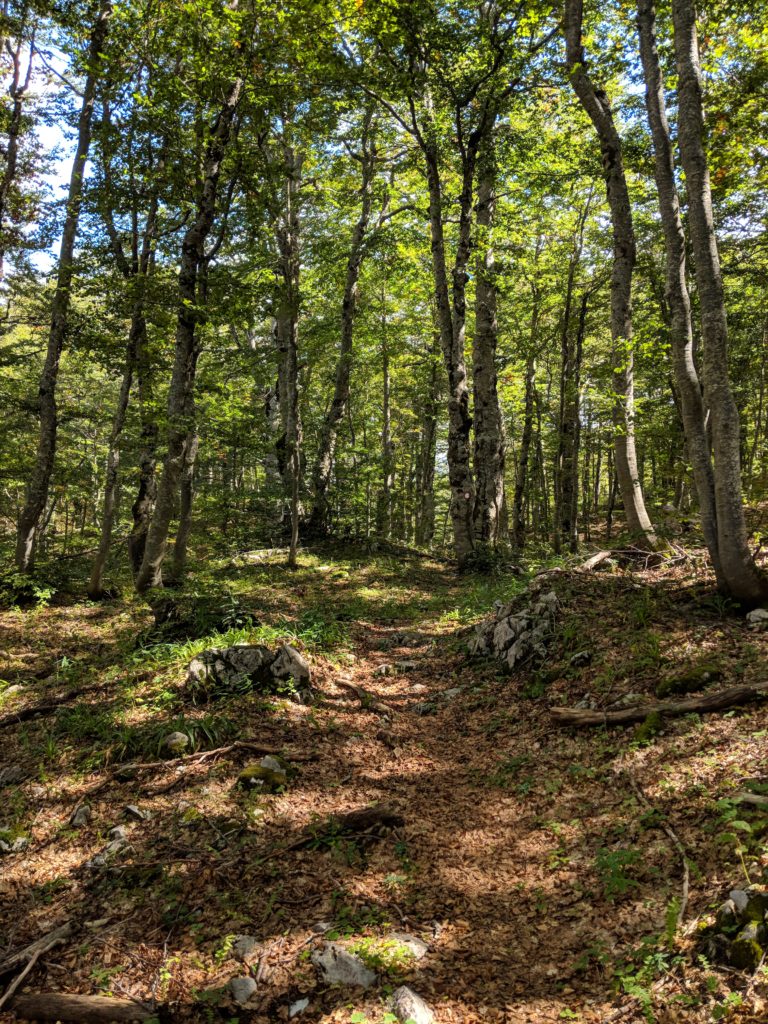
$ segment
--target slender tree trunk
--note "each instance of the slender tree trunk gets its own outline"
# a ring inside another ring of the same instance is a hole
[[[561,396],[559,462],[559,507],[555,522],[555,533],[559,538],[558,551],[563,544],[574,553],[578,548],[577,504],[579,473],[580,421],[580,376],[589,292],[585,292],[580,301],[575,343],[570,337],[570,330],[566,327],[564,336]]]
[[[126,352],[124,371],[116,409],[114,415],[108,448],[104,493],[104,500],[100,539],[97,553],[94,560],[87,592],[90,599],[97,600],[103,597],[103,576],[110,549],[117,501],[120,455],[120,440],[126,417],[133,377],[136,353],[136,343],[132,330]]]
[[[614,123],[609,101],[604,91],[595,86],[588,72],[582,44],[583,0],[566,0],[565,31],[568,71],[574,91],[593,124],[599,137],[613,229],[613,263],[611,283],[611,322],[613,346],[614,434],[615,462],[624,504],[628,530],[635,542],[649,549],[655,549],[658,542],[645,506],[637,464],[634,428],[634,391],[631,304],[631,285],[636,253],[631,207],[623,165],[620,139]]]
[[[300,416],[298,366],[300,279],[299,239],[300,225],[299,213],[302,166],[302,156],[289,146],[284,146],[286,175],[281,216],[278,225],[279,274],[279,298],[276,330],[279,354],[279,394],[283,435],[281,439],[283,479],[290,510],[290,534],[288,564],[290,568],[296,568],[299,535],[302,425]]]
[[[512,531],[514,547],[518,552],[525,548],[526,532],[524,501],[528,484],[528,471],[534,424],[535,404],[535,358],[530,354],[526,363],[525,390],[525,401],[523,419],[523,427],[521,436],[513,502]]]
[[[469,396],[465,358],[466,300],[467,265],[470,241],[472,187],[475,163],[464,160],[462,194],[460,200],[460,239],[453,271],[452,297],[449,289],[443,221],[443,199],[437,147],[425,140],[424,149],[428,186],[432,260],[437,314],[444,360],[448,377],[448,463],[450,495],[450,512],[453,528],[455,553],[460,565],[464,564],[474,547],[473,522],[475,492],[470,459],[470,439],[472,420],[469,410]]]
[[[154,509],[157,492],[157,478],[156,473],[159,430],[154,408],[153,383],[153,374],[148,346],[147,327],[143,309],[134,312],[133,330],[136,338],[136,374],[138,387],[139,410],[141,429],[140,433],[139,476],[137,495],[132,507],[133,524],[128,541],[129,556],[134,577],[138,574],[143,561],[147,536]]]
[[[199,436],[194,428],[185,440],[183,458],[183,463],[180,481],[180,502],[179,521],[174,543],[170,580],[176,587],[182,584],[186,568],[188,543],[191,531],[194,494],[195,465],[199,446]]]
[[[19,141],[23,130],[24,101],[31,82],[35,53],[35,33],[33,29],[29,43],[29,55],[25,73],[22,75],[21,53],[25,42],[23,37],[26,26],[27,8],[25,7],[18,38],[15,47],[6,46],[13,63],[12,79],[8,91],[12,101],[11,113],[6,132],[3,173],[0,177],[0,283],[4,278],[6,253],[13,236],[12,223],[8,223],[9,202],[17,174]],[[0,51],[5,42],[0,39]]]
[[[473,347],[474,426],[475,430],[474,460],[476,487],[474,518],[474,531],[477,540],[494,546],[501,540],[504,497],[505,444],[504,429],[497,388],[496,353],[498,332],[497,311],[497,291],[492,233],[496,199],[496,169],[491,135],[480,157],[477,192],[476,220],[479,250],[476,261],[475,310],[475,331]]]
[[[440,389],[440,338],[436,331],[430,357],[427,398],[422,414],[421,430],[417,474],[416,519],[415,539],[417,546],[430,547],[434,539],[435,525],[435,506],[434,487],[438,408]]]
[[[382,465],[382,485],[377,504],[377,533],[383,540],[388,540],[391,534],[392,518],[392,491],[394,480],[394,456],[391,425],[391,388],[389,354],[386,317],[385,312],[382,316],[381,352],[382,356],[382,422],[381,443]]]
[[[729,379],[727,346],[728,336],[724,295],[713,215],[709,170],[704,144],[704,122],[695,7],[692,0],[673,0],[674,41],[678,76],[678,128],[681,159],[686,178],[690,228],[701,317],[703,345],[703,377],[707,404],[711,413],[718,548],[724,590],[736,599],[749,603],[757,603],[768,597],[768,579],[759,571],[750,552],[742,502],[739,416]]]
[[[56,288],[52,303],[50,328],[46,356],[39,384],[39,404],[40,426],[37,452],[28,486],[25,504],[19,517],[17,532],[15,560],[18,569],[24,573],[31,568],[35,532],[46,504],[55,457],[58,425],[56,395],[60,358],[66,336],[74,270],[74,251],[83,191],[83,174],[90,146],[93,109],[96,87],[101,71],[102,57],[112,3],[103,2],[91,34],[88,55],[88,66],[78,124],[77,144],[73,163],[58,264]]]
[[[348,260],[341,314],[341,341],[335,379],[334,395],[321,429],[317,455],[312,476],[313,502],[308,528],[310,534],[322,536],[328,533],[328,493],[335,452],[338,431],[349,397],[351,371],[353,359],[353,335],[358,296],[358,285],[364,254],[364,245],[371,213],[373,184],[376,160],[376,152],[370,136],[373,111],[368,110],[364,119],[360,159],[361,167],[361,205],[359,217],[352,234],[352,241]]]
[[[638,0],[638,24],[646,90],[646,104],[655,152],[655,174],[666,252],[666,301],[669,311],[669,324],[677,395],[697,493],[704,537],[720,587],[725,585],[720,561],[713,467],[705,420],[701,388],[695,363],[690,299],[687,285],[685,239],[675,178],[674,158],[667,117],[663,78],[656,44],[654,0]]]
[[[236,79],[229,89],[224,103],[213,126],[205,158],[202,188],[195,219],[184,235],[179,276],[179,307],[177,317],[175,357],[168,399],[168,420],[167,451],[158,488],[154,513],[147,535],[143,561],[136,579],[136,587],[139,593],[162,584],[162,566],[183,463],[186,437],[192,428],[194,380],[198,355],[197,329],[204,313],[199,307],[200,274],[206,264],[205,243],[211,230],[216,212],[220,173],[243,84],[241,79]]]

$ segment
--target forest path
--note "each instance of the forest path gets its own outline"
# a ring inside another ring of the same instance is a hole
[[[612,1010],[619,981],[692,997],[676,1007],[674,1021],[704,1021],[719,990],[708,990],[701,971],[681,977],[674,955],[653,952],[680,891],[681,863],[657,817],[673,824],[696,866],[692,903],[697,914],[724,887],[739,881],[732,853],[714,838],[724,828],[712,806],[743,775],[765,773],[765,711],[671,724],[651,747],[633,745],[631,731],[570,733],[552,728],[547,708],[592,691],[610,700],[654,684],[669,659],[715,654],[729,675],[759,673],[766,651],[764,641],[708,610],[692,618],[688,606],[635,582],[552,577],[562,602],[560,622],[546,669],[502,677],[493,664],[468,660],[466,627],[483,611],[521,590],[519,581],[460,577],[443,565],[416,560],[335,558],[305,555],[300,571],[289,574],[276,559],[225,567],[231,618],[240,607],[261,615],[262,623],[175,644],[150,636],[145,609],[129,600],[98,606],[75,604],[3,615],[6,677],[24,688],[4,701],[2,714],[85,688],[57,713],[5,728],[2,763],[22,771],[5,789],[5,824],[30,845],[3,860],[0,882],[0,944],[15,948],[65,919],[75,922],[77,941],[39,964],[30,982],[31,989],[124,994],[171,1004],[175,1020],[204,1020],[205,994],[249,972],[258,986],[247,1007],[229,1011],[243,1021],[282,1021],[295,1001],[310,1000],[299,1020],[328,1024],[386,1021],[388,991],[406,982],[434,1007],[437,1023],[603,1021]],[[307,648],[320,698],[312,706],[244,694],[196,704],[182,684],[187,661],[207,645],[244,640],[269,643],[288,638]],[[293,768],[286,792],[256,797],[237,786],[238,773],[255,757],[242,747],[216,757],[125,773],[124,762],[153,762],[167,733],[185,730],[200,751],[249,740],[282,750]],[[309,957],[329,936],[348,946],[377,971],[380,983],[366,993],[321,986]],[[328,827],[336,816],[376,804],[388,806],[405,822],[381,838],[345,836]],[[421,938],[430,948],[421,960],[409,960],[386,938],[397,931]],[[117,826],[128,846],[105,866],[98,863]],[[254,937],[250,963],[237,962],[235,935]],[[568,667],[573,651],[590,650],[592,666],[577,672]],[[69,817],[87,801],[89,820],[74,828]],[[641,1005],[634,1001],[621,1020],[643,1020]],[[638,803],[632,780],[642,787],[656,811]],[[54,658],[57,669],[43,681],[32,681]],[[142,821],[126,816],[127,805],[139,807]]]

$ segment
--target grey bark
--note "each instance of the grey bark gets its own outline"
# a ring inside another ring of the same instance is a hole
[[[27,9],[25,9],[19,34],[15,47],[7,40],[0,41],[11,58],[13,66],[11,81],[8,91],[13,103],[6,133],[3,174],[0,178],[0,283],[4,278],[6,253],[11,239],[11,225],[7,223],[9,202],[12,190],[17,177],[19,140],[22,136],[24,103],[31,82],[35,52],[35,33],[33,29],[29,43],[29,55],[25,73],[22,74],[21,56],[25,41],[23,37],[26,26]]]
[[[528,478],[531,444],[533,436],[535,405],[535,357],[529,354],[526,364],[524,413],[513,502],[512,521],[512,537],[514,546],[517,551],[522,551],[525,546],[526,530],[524,504]],[[538,317],[535,312],[534,320]]]
[[[285,174],[281,214],[277,224],[279,294],[276,321],[276,336],[279,360],[279,398],[283,433],[278,443],[282,449],[282,476],[290,510],[290,534],[288,564],[292,569],[296,567],[299,535],[302,425],[300,416],[298,367],[300,280],[299,234],[300,230],[300,193],[303,157],[290,146],[284,146]]]
[[[351,372],[353,360],[353,336],[358,297],[358,285],[364,254],[364,245],[370,219],[372,203],[372,190],[376,160],[376,151],[371,136],[373,110],[369,108],[364,117],[360,153],[358,158],[361,165],[360,214],[353,230],[347,266],[341,313],[341,339],[335,377],[334,395],[323,422],[312,477],[313,505],[308,526],[309,533],[322,536],[328,533],[328,494],[335,453],[338,432],[349,398]]]
[[[497,390],[496,352],[498,336],[496,272],[492,236],[496,199],[496,171],[493,148],[493,137],[490,135],[480,156],[478,171],[476,219],[478,247],[476,262],[475,309],[475,332],[473,342],[474,460],[476,488],[474,516],[475,540],[495,546],[502,538],[504,498],[505,443],[504,428]]]
[[[695,272],[701,317],[703,348],[702,376],[711,420],[718,549],[723,589],[731,596],[746,603],[757,603],[768,597],[768,580],[756,566],[749,547],[742,501],[739,416],[730,383],[728,368],[728,333],[724,293],[714,224],[708,163],[704,145],[704,121],[695,6],[692,0],[673,0],[674,43],[678,76],[678,127],[681,158],[686,180],[690,233],[695,262]]]
[[[628,530],[637,544],[654,550],[657,540],[645,506],[637,463],[634,428],[634,396],[631,288],[636,255],[631,207],[623,164],[620,138],[615,126],[608,97],[592,80],[588,72],[582,41],[583,0],[567,0],[564,23],[568,72],[573,89],[596,130],[599,139],[613,230],[613,259],[611,283],[611,325],[613,346],[614,434],[615,463],[624,505]]]
[[[440,338],[436,331],[430,357],[426,402],[421,413],[421,424],[417,470],[417,480],[415,538],[416,545],[422,547],[430,547],[434,538],[435,526],[435,501],[434,490],[438,405],[440,394]]]
[[[56,288],[52,302],[50,327],[45,361],[40,380],[38,396],[40,423],[37,452],[28,486],[25,503],[18,520],[15,556],[16,566],[22,572],[27,572],[32,566],[35,532],[46,504],[56,451],[58,421],[56,395],[60,358],[66,336],[74,270],[74,251],[83,192],[83,174],[90,146],[93,111],[96,87],[101,70],[102,58],[112,4],[103,1],[91,33],[87,62],[88,67],[79,117],[77,141],[70,180],[64,225],[58,262]]]
[[[725,585],[720,560],[712,458],[705,423],[704,403],[695,362],[690,298],[687,285],[685,239],[675,176],[674,157],[667,116],[663,78],[656,43],[654,0],[638,0],[638,25],[646,91],[646,105],[655,153],[655,174],[666,253],[666,303],[668,307],[673,364],[680,410],[699,503],[703,532],[719,585]]]
[[[195,464],[199,447],[199,437],[196,431],[192,430],[185,439],[180,486],[180,506],[178,526],[174,542],[170,580],[176,585],[180,585],[185,574],[189,537],[191,532],[194,495]]]
[[[205,155],[202,186],[194,220],[184,235],[178,284],[179,304],[177,318],[175,356],[168,399],[168,420],[167,451],[158,488],[154,512],[147,535],[143,561],[136,578],[136,589],[140,593],[162,584],[162,567],[183,464],[186,438],[193,426],[193,397],[196,366],[199,353],[197,331],[204,314],[198,293],[207,262],[205,244],[212,227],[217,208],[218,190],[222,164],[231,135],[232,126],[244,82],[238,78],[229,86],[226,97],[212,128]]]
[[[391,426],[391,385],[386,316],[385,311],[382,315],[381,328],[382,332],[381,343],[382,365],[382,420],[381,443],[382,469],[382,486],[377,503],[377,534],[386,541],[390,538],[392,522],[392,492],[394,481],[394,451]]]

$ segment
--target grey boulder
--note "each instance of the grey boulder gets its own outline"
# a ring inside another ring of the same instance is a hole
[[[431,1008],[421,997],[406,986],[401,986],[393,992],[391,1000],[392,1011],[402,1024],[433,1024],[435,1017]]]
[[[329,985],[336,984],[367,989],[376,983],[376,974],[365,965],[360,959],[349,952],[338,943],[328,942],[323,947],[312,954],[312,962],[319,971],[324,982]]]

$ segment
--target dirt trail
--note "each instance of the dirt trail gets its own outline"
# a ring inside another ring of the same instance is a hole
[[[504,679],[492,664],[468,661],[464,638],[444,612],[464,584],[440,566],[383,579],[381,591],[349,625],[346,654],[312,658],[320,700],[310,707],[243,696],[219,705],[185,707],[202,749],[225,745],[223,730],[282,749],[296,771],[285,793],[254,799],[236,786],[238,772],[252,759],[245,751],[123,780],[114,731],[99,718],[127,692],[132,741],[174,717],[182,662],[129,665],[112,643],[136,628],[136,611],[117,605],[92,613],[81,607],[41,611],[36,632],[20,615],[6,618],[10,643],[36,670],[45,653],[31,643],[33,636],[51,652],[79,652],[92,667],[90,683],[109,684],[95,699],[82,695],[64,715],[9,728],[2,763],[22,765],[28,778],[5,789],[9,817],[30,842],[26,850],[3,858],[0,879],[0,944],[14,949],[64,920],[74,921],[76,940],[42,960],[29,979],[29,990],[108,992],[171,1004],[174,1020],[205,1020],[204,994],[249,971],[258,987],[249,1007],[228,1011],[245,1022],[286,1020],[289,1004],[310,999],[299,1020],[325,1024],[385,1020],[388,990],[404,981],[433,1006],[438,1023],[604,1021],[613,1011],[623,975],[655,992],[659,1020],[704,1021],[725,991],[692,966],[685,939],[650,972],[642,966],[664,929],[681,884],[681,858],[633,791],[632,780],[680,837],[695,868],[689,920],[739,880],[733,854],[714,841],[721,826],[712,806],[744,776],[765,773],[764,709],[700,722],[675,721],[649,746],[632,746],[630,730],[576,735],[551,727],[547,707],[598,690],[610,665],[609,700],[650,686],[675,652],[713,647],[748,680],[762,662],[764,640],[746,636],[740,624],[709,618],[689,622],[673,603],[653,605],[628,626],[627,604],[610,581],[597,592],[564,590],[561,632],[553,643],[551,680],[530,669]],[[329,923],[332,935],[368,957],[380,974],[380,986],[366,993],[319,986],[309,955],[323,940],[318,923]],[[381,838],[320,837],[328,818],[379,802],[400,812],[406,824]],[[430,946],[423,960],[391,962],[376,944],[394,931],[419,936]],[[353,586],[372,586],[367,575],[302,593],[294,582],[286,601],[317,600],[332,609]],[[130,846],[115,862],[98,871],[92,865],[118,824]],[[638,669],[638,645],[655,627],[666,631],[658,659]],[[248,968],[232,954],[233,935],[252,934],[259,944]],[[594,651],[593,667],[577,673],[567,667],[576,648]],[[71,812],[89,794],[90,820],[77,830],[68,824]],[[643,1020],[641,1002],[625,999],[622,1021]],[[391,593],[407,583],[411,594],[399,617]],[[123,809],[131,803],[150,816],[129,821]],[[71,683],[53,678],[39,693],[44,696]],[[309,848],[298,848],[308,826],[319,836]],[[749,1000],[756,1007],[762,989],[753,985]]]

